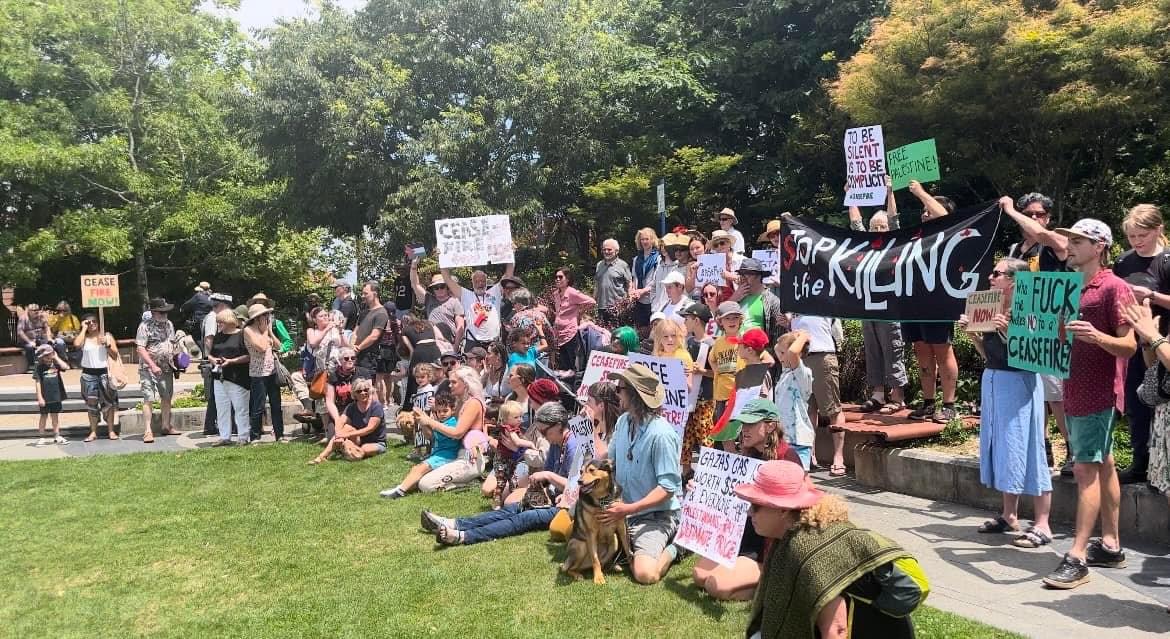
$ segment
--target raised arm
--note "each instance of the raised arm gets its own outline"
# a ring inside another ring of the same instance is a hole
[[[866,231],[865,226],[863,221],[861,212],[859,207],[855,205],[848,206],[849,225],[850,229],[857,231]]]
[[[1047,228],[1042,224],[1016,210],[1013,199],[1009,196],[1002,196],[999,201],[1003,213],[1007,215],[1018,224],[1025,239],[1047,246],[1053,249],[1058,260],[1065,260],[1068,255],[1068,238],[1057,233]]]
[[[423,287],[419,280],[418,265],[418,259],[411,259],[410,263],[409,272],[410,283],[417,299],[421,300],[425,299],[427,291],[425,287]]]
[[[886,209],[887,217],[889,218],[891,230],[896,229],[898,226],[895,219],[898,214],[897,204],[895,194],[892,185],[892,178],[887,174],[885,177],[885,182],[887,189]]]
[[[946,208],[929,194],[925,190],[917,180],[910,180],[909,191],[922,203],[927,214],[927,219],[934,219],[948,215]]]
[[[457,299],[461,299],[462,293],[462,288],[458,283],[456,279],[452,276],[449,268],[441,268],[440,272],[452,296]]]

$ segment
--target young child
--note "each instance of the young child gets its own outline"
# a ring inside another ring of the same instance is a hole
[[[417,431],[426,430],[433,438],[433,446],[429,455],[419,463],[413,466],[401,483],[393,488],[380,492],[381,497],[396,499],[404,496],[416,488],[421,479],[433,470],[457,460],[462,446],[462,440],[448,437],[434,427],[440,425],[451,428],[457,427],[456,399],[451,393],[437,393],[433,399],[432,415],[428,416],[424,409],[417,407],[413,409],[416,420]]]
[[[516,364],[527,364],[534,367],[543,349],[531,345],[531,338],[528,332],[522,329],[517,329],[508,335],[508,343],[509,351],[506,369],[510,371]]]
[[[511,490],[511,481],[519,464],[528,448],[534,448],[535,444],[521,437],[524,408],[517,401],[507,401],[499,408],[499,436],[497,440],[494,470],[496,481],[492,499],[492,510],[499,510],[503,505],[503,501]]]
[[[740,370],[735,375],[735,389],[748,389],[760,386],[760,397],[767,398],[772,396],[773,380],[770,372],[775,362],[767,351],[768,339],[767,334],[761,328],[751,328],[740,337],[737,350],[737,355],[741,362]]]
[[[420,411],[428,411],[435,395],[436,387],[434,381],[437,371],[435,366],[429,363],[424,362],[415,365],[412,374],[414,375],[417,386],[416,392],[410,400],[410,406],[414,409],[416,414]],[[430,454],[431,442],[430,429],[426,428],[420,423],[416,421],[414,447],[412,451],[408,456],[408,460],[417,462],[426,458]]]
[[[724,407],[735,385],[735,375],[742,366],[738,356],[738,338],[743,320],[743,314],[738,303],[729,301],[719,304],[717,318],[722,333],[710,349],[708,359],[708,368],[713,372],[713,386],[714,414],[717,420],[723,413]]]
[[[814,426],[808,414],[808,403],[812,393],[812,372],[802,361],[802,356],[808,352],[809,345],[807,332],[801,331],[794,331],[786,334],[779,339],[774,350],[781,363],[782,372],[774,387],[773,400],[779,409],[786,439],[798,455],[806,471],[811,468],[812,452],[815,436]]]
[[[50,443],[46,436],[46,419],[51,417],[54,436],[52,441],[57,444],[64,444],[68,441],[60,435],[59,416],[62,410],[62,402],[66,396],[65,386],[59,372],[69,369],[68,364],[58,356],[50,344],[42,344],[35,350],[36,358],[33,374],[39,411],[38,432],[40,436],[38,446]]]

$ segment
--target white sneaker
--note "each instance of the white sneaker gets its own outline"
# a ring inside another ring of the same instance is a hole
[[[59,444],[65,444],[69,441],[68,440],[62,436],[58,435],[57,434],[54,438],[54,443]]]
[[[39,438],[36,445],[39,446],[44,446],[49,444],[50,440],[47,438],[41,437],[43,438]]]

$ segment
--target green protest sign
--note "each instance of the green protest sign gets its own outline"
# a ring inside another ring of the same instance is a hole
[[[1073,336],[1066,332],[1065,324],[1078,318],[1083,274],[1071,272],[1017,272],[1007,339],[1008,364],[1013,367],[1068,379]]]
[[[892,181],[892,188],[896,190],[906,188],[911,180],[922,182],[938,181],[940,177],[938,157],[934,138],[902,146],[887,153],[887,169]]]

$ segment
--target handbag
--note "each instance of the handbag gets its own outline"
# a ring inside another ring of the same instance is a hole
[[[287,368],[279,358],[274,358],[274,372],[278,386],[292,388],[291,375]]]
[[[326,371],[321,370],[317,372],[313,377],[309,385],[309,395],[311,399],[318,400],[325,398],[328,380]]]
[[[1139,399],[1148,406],[1155,407],[1170,401],[1170,382],[1167,378],[1167,368],[1159,361],[1146,369],[1143,379],[1136,392]]]

